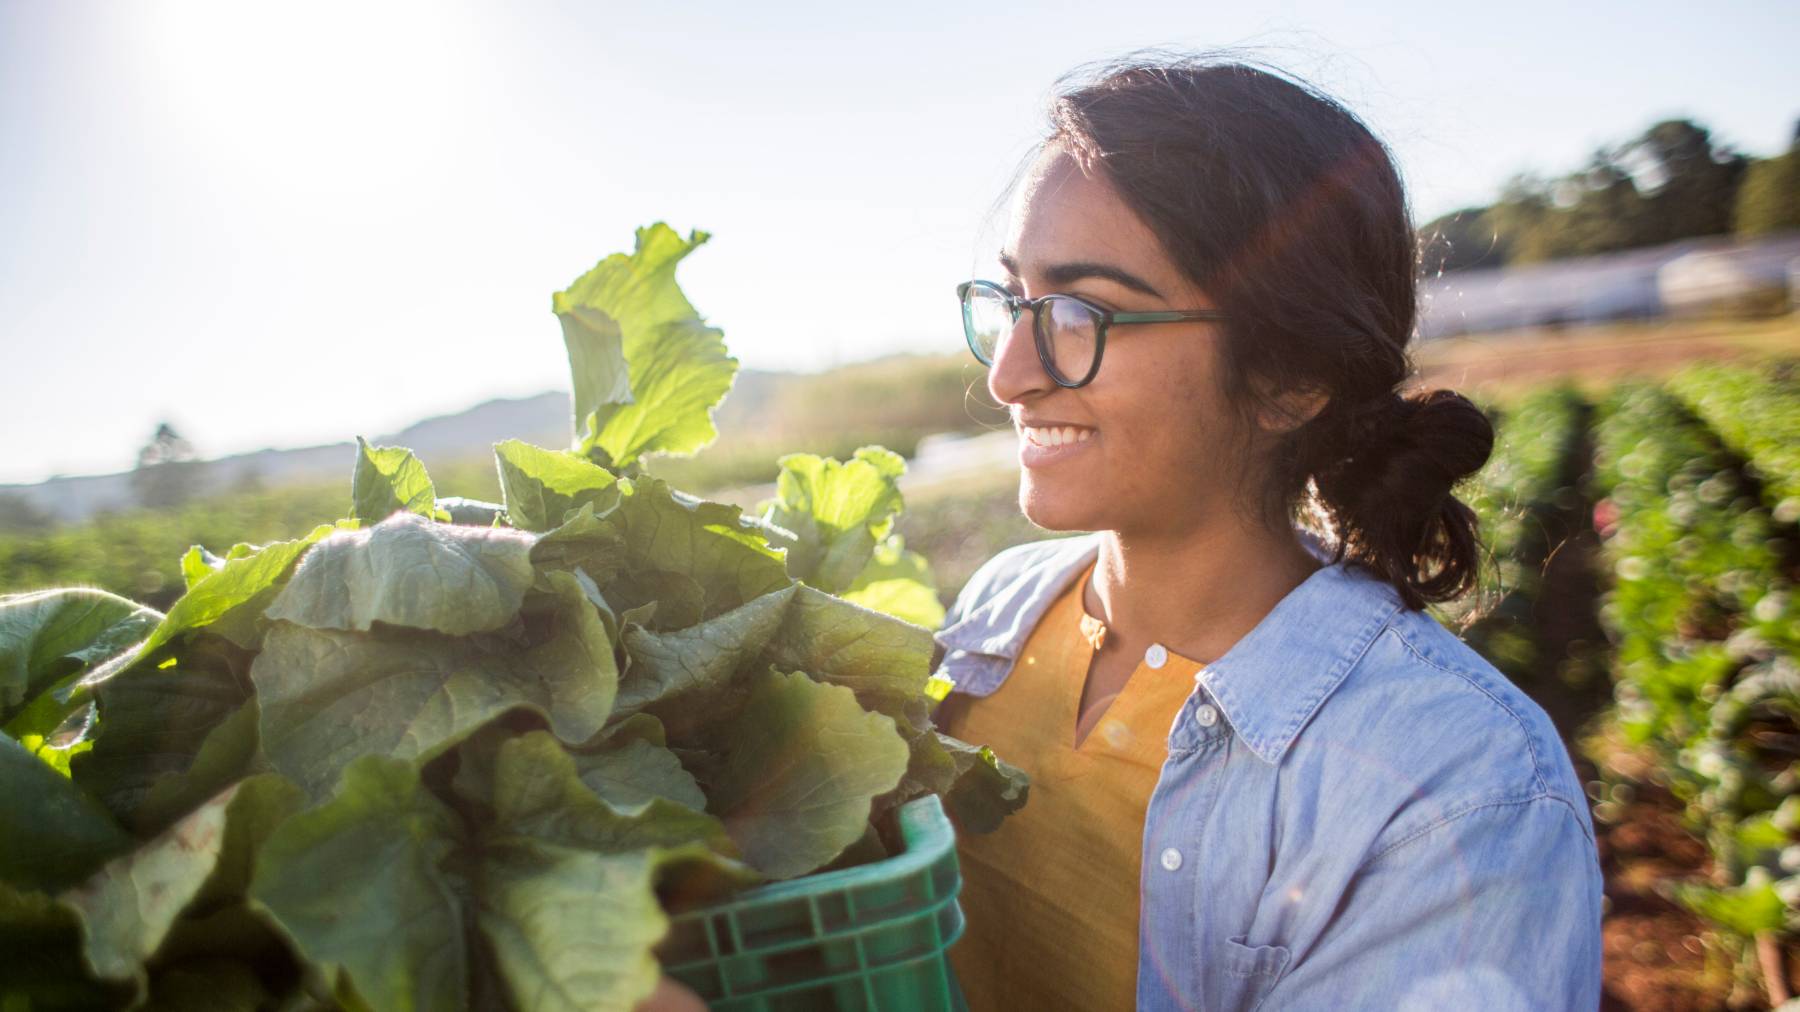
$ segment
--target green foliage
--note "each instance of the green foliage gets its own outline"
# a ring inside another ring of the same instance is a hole
[[[154,611],[102,591],[76,588],[0,597],[0,730],[59,768],[66,767],[68,750],[51,739],[70,715],[86,702],[76,682],[83,671],[141,642],[162,617]]]
[[[684,240],[663,223],[639,229],[635,252],[610,256],[553,298],[553,307],[561,320],[574,378],[574,404],[578,451],[611,466],[625,467],[647,453],[693,454],[717,437],[710,412],[731,388],[738,362],[727,355],[721,331],[706,326],[674,282],[675,265],[710,236],[697,230]]]
[[[1751,463],[1754,475],[1760,479],[1764,501],[1778,523],[1791,524],[1800,520],[1800,390],[1788,383],[1777,382],[1764,370],[1705,363],[1685,369],[1670,379],[1668,387],[1719,433],[1721,439]]]
[[[260,543],[286,538],[344,516],[348,504],[342,484],[328,486],[300,486],[274,491],[237,493],[196,500],[168,512],[134,511],[99,517],[88,524],[20,535],[0,535],[0,587],[20,591],[75,585],[93,586],[165,610],[185,591],[181,559],[192,545],[228,546],[239,543]]]
[[[1596,149],[1585,166],[1554,179],[1526,173],[1512,177],[1493,206],[1462,209],[1420,226],[1426,269],[1447,271],[1600,254],[1694,237],[1725,234],[1733,229],[1734,208],[1753,160],[1715,144],[1707,127],[1686,119],[1659,121],[1623,144]]]
[[[1778,525],[1759,503],[1736,458],[1671,392],[1634,383],[1623,387],[1604,404],[1596,431],[1595,490],[1600,496],[1596,514],[1613,579],[1600,613],[1616,646],[1617,721],[1631,739],[1648,747],[1686,807],[1689,824],[1709,845],[1719,882],[1678,887],[1677,898],[1727,931],[1746,936],[1791,924],[1800,885],[1787,856],[1795,831],[1795,765],[1800,729],[1800,621]],[[1745,420],[1736,409],[1782,399],[1779,392],[1748,389],[1743,405],[1710,396],[1739,377],[1701,369],[1684,375],[1674,387],[1700,399],[1725,433],[1742,430]]]
[[[1739,236],[1752,237],[1800,228],[1800,146],[1778,156],[1754,162],[1750,165],[1738,193],[1733,216],[1734,230]]]
[[[925,571],[892,536],[900,458],[872,447],[847,464],[811,458],[804,492],[784,497],[782,517],[802,535],[679,491],[635,465],[645,452],[690,452],[711,438],[710,414],[724,346],[689,342],[698,320],[672,281],[673,262],[693,246],[659,226],[640,231],[638,255],[610,258],[557,298],[588,428],[576,454],[507,442],[495,448],[503,504],[449,509],[409,450],[359,445],[348,521],[319,524],[301,538],[181,553],[173,571],[186,587],[165,616],[96,590],[58,591],[0,599],[0,695],[9,734],[0,743],[0,790],[14,806],[0,833],[0,940],[30,954],[30,973],[0,967],[0,1006],[113,1008],[197,1001],[229,1007],[630,1009],[656,985],[665,889],[690,901],[762,880],[796,877],[861,856],[894,806],[935,791],[984,830],[1025,801],[1025,775],[975,747],[942,737],[929,722],[930,631],[795,580],[795,559],[840,589],[931,594]],[[42,746],[50,725],[79,741]]]
[[[1509,677],[1523,682],[1541,660],[1531,617],[1541,593],[1542,568],[1555,544],[1551,518],[1566,508],[1574,493],[1565,483],[1584,428],[1586,404],[1573,387],[1555,386],[1530,393],[1497,421],[1494,453],[1477,477],[1465,500],[1478,515],[1484,552],[1477,595],[1437,610],[1440,619],[1454,628],[1471,621],[1464,637]]]
[[[898,486],[906,465],[899,455],[878,447],[862,447],[846,462],[803,453],[781,457],[776,499],[764,504],[765,520],[795,533],[797,541],[788,551],[788,572],[795,578],[868,607],[932,628],[941,624],[945,613],[937,601],[929,563],[920,554],[906,550],[902,537],[891,532],[904,503]]]
[[[438,516],[435,490],[425,469],[409,449],[397,447],[373,447],[360,437],[357,441],[359,451],[352,481],[352,516],[364,523],[377,523],[397,511],[407,511],[438,519],[448,519],[448,515]]]

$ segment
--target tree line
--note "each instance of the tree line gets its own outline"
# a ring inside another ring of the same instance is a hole
[[[1800,121],[1785,153],[1767,158],[1750,157],[1715,142],[1708,128],[1690,119],[1661,120],[1630,140],[1596,150],[1585,166],[1558,177],[1545,177],[1532,172],[1513,175],[1494,204],[1458,209],[1420,226],[1422,265],[1428,273],[1527,263],[1612,252],[1701,236],[1753,237],[1800,228]]]

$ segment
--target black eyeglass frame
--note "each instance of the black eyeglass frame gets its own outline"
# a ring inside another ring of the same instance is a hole
[[[1217,310],[1116,312],[1104,309],[1076,296],[1054,293],[1033,300],[1013,294],[997,283],[983,280],[961,282],[957,287],[965,329],[965,340],[972,354],[985,366],[992,366],[992,360],[983,356],[977,345],[969,292],[978,288],[998,296],[1007,305],[1014,325],[1025,310],[1033,312],[1034,343],[1041,363],[1053,381],[1064,388],[1078,388],[1091,382],[1097,374],[1103,357],[1107,330],[1113,324],[1129,324],[1227,320],[1227,314]],[[1052,300],[1059,299],[1074,303],[1096,318],[1094,358],[1087,374],[1078,380],[1070,380],[1062,375],[1053,362],[1043,307]]]

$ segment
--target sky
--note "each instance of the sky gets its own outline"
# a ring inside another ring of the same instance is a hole
[[[957,352],[962,346],[952,291],[959,280],[993,271],[1001,195],[1043,130],[1045,100],[1066,71],[1141,47],[1236,48],[1321,85],[1364,119],[1394,149],[1417,221],[1492,199],[1515,172],[1563,173],[1664,117],[1692,116],[1737,150],[1760,157],[1783,150],[1800,116],[1800,15],[1791,3],[1498,4],[1290,2],[946,3],[407,3],[0,0],[0,483],[128,469],[158,423],[168,420],[206,456],[376,436],[489,398],[568,388],[567,362],[549,297],[652,221],[714,234],[681,265],[679,282],[747,368],[814,370],[896,352]]]

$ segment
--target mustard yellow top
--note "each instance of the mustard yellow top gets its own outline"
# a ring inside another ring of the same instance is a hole
[[[1142,834],[1148,802],[1166,755],[1166,735],[1203,665],[1153,646],[1078,748],[1075,741],[1079,707],[1090,664],[1104,642],[1104,624],[1086,613],[1082,598],[1092,566],[1048,610],[1025,644],[1008,679],[990,696],[981,699],[953,698],[942,714],[946,733],[985,745],[1032,777],[1027,804],[993,833],[958,838],[966,932],[949,954],[972,1012],[1024,1009],[1128,1010],[1135,1006]]]

